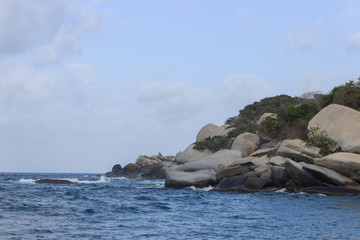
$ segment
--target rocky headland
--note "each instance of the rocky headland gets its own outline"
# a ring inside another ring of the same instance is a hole
[[[153,156],[139,156],[135,163],[130,163],[123,168],[118,164],[114,166],[111,172],[106,173],[106,177],[123,177],[153,179],[165,179],[165,187],[176,188],[182,188],[192,186],[202,188],[210,185],[214,187],[214,191],[247,193],[258,192],[272,192],[283,188],[288,192],[322,193],[328,195],[351,195],[360,194],[360,112],[347,104],[338,104],[336,98],[340,87],[335,88],[328,96],[314,93],[310,97],[300,98],[293,98],[283,95],[261,100],[244,108],[238,116],[228,119],[223,126],[208,124],[199,130],[195,142],[174,156],[164,156],[160,153]],[[360,89],[360,84],[358,83],[350,87]]]

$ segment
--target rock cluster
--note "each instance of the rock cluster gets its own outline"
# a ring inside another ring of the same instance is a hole
[[[157,155],[149,156],[141,155],[137,158],[136,163],[130,163],[126,165],[123,169],[120,164],[113,165],[112,171],[106,173],[105,176],[108,177],[126,177],[131,178],[154,179],[164,179],[166,176],[166,171],[171,169],[175,164],[176,166],[175,160],[175,156],[164,156],[160,153]]]
[[[285,188],[289,192],[296,192],[321,193],[331,195],[347,195],[360,194],[360,155],[356,153],[360,150],[360,112],[340,105],[330,105],[319,112],[309,123],[308,128],[318,126],[323,130],[328,131],[329,140],[341,147],[342,152],[333,153],[327,156],[321,156],[319,148],[299,139],[287,139],[275,145],[270,147],[261,136],[253,133],[244,133],[235,138],[231,149],[216,152],[206,151],[201,152],[193,149],[193,144],[175,156],[164,157],[160,154],[156,156],[140,156],[135,164],[130,164],[122,169],[117,166],[106,176],[119,176],[150,178],[156,176],[165,178],[165,187],[180,188],[192,186],[201,187],[214,186],[214,191],[253,192],[270,192]],[[227,129],[210,124],[201,129],[197,137],[201,139],[218,134],[225,134]],[[154,174],[153,171],[158,172],[162,170],[161,174]],[[127,168],[132,170],[128,173]],[[275,115],[267,114],[271,116],[276,117]]]

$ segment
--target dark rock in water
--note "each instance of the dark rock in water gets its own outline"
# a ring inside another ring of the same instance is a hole
[[[285,167],[286,171],[290,178],[295,179],[304,187],[311,186],[319,186],[324,185],[321,181],[315,178],[312,174],[307,171],[303,169],[302,165],[296,162],[289,159],[287,159],[285,163]]]
[[[244,182],[244,188],[251,190],[260,190],[266,185],[270,183],[271,182],[267,179],[265,179],[257,177],[248,177],[246,180],[245,184]]]
[[[148,172],[142,174],[141,177],[141,178],[146,179],[165,179],[166,177],[166,172],[164,168],[160,166],[156,166],[152,168],[150,168],[152,169]]]
[[[74,184],[76,183],[68,180],[52,179],[41,179],[34,182],[37,184]]]
[[[287,173],[284,167],[274,166],[272,166],[271,169],[271,176],[274,182],[279,183],[277,184],[284,185],[286,183],[289,178]]]
[[[245,183],[247,176],[241,175],[237,175],[239,176],[234,176],[227,178],[223,178],[216,187],[215,190],[218,191],[233,191],[237,189]]]
[[[115,164],[117,165],[114,165],[111,172],[115,175],[120,175],[122,172],[122,168],[120,164]]]
[[[360,189],[359,187],[345,186],[328,187],[322,186],[312,186],[314,187],[309,187],[301,188],[300,190],[301,192],[312,193],[316,193],[328,195],[337,195],[341,196],[356,195],[360,195]]]
[[[123,169],[124,170],[126,174],[130,174],[130,173],[135,171],[136,170],[140,168],[140,166],[134,163],[130,163],[126,165]]]
[[[294,179],[292,179],[288,180],[285,184],[285,187],[287,191],[288,192],[292,193],[293,192],[299,192],[302,187],[301,183]]]

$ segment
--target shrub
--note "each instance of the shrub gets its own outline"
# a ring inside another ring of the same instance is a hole
[[[327,140],[328,134],[325,130],[320,131],[320,129],[317,125],[317,127],[312,127],[309,129],[308,136],[308,142],[320,148],[320,154],[322,154],[324,156],[329,155],[331,151],[332,145],[328,139]]]
[[[211,137],[206,138],[205,140],[200,142],[196,142],[194,147],[193,148],[200,151],[205,151],[203,150],[208,149],[214,152],[218,151],[227,147],[228,140],[226,136],[215,136],[211,138]]]
[[[280,136],[281,129],[281,125],[279,121],[279,120],[269,116],[270,117],[266,117],[264,121],[258,126],[258,131],[267,135],[273,138],[276,138]]]

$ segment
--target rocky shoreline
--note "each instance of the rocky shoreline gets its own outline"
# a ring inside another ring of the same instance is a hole
[[[108,177],[122,177],[152,179],[165,179],[165,187],[178,188],[193,186],[202,188],[210,185],[214,187],[214,191],[247,193],[258,192],[271,192],[285,188],[287,192],[296,192],[319,193],[329,195],[360,195],[360,133],[360,112],[342,105],[332,104],[324,108],[313,117],[308,124],[308,129],[316,127],[326,132],[326,138],[331,144],[332,150],[329,155],[323,155],[320,148],[308,142],[298,139],[288,139],[270,138],[260,132],[254,133],[245,132],[237,136],[233,140],[230,148],[213,152],[207,149],[203,151],[194,149],[194,143],[174,156],[164,156],[160,153],[153,156],[139,156],[135,163],[130,163],[123,168],[118,164],[113,167],[112,171],[104,174]],[[222,136],[228,133],[230,128],[226,125],[219,127],[209,123],[201,129],[197,135],[196,142],[217,136]],[[275,113],[264,113],[256,124],[260,124],[267,118],[277,118]]]

